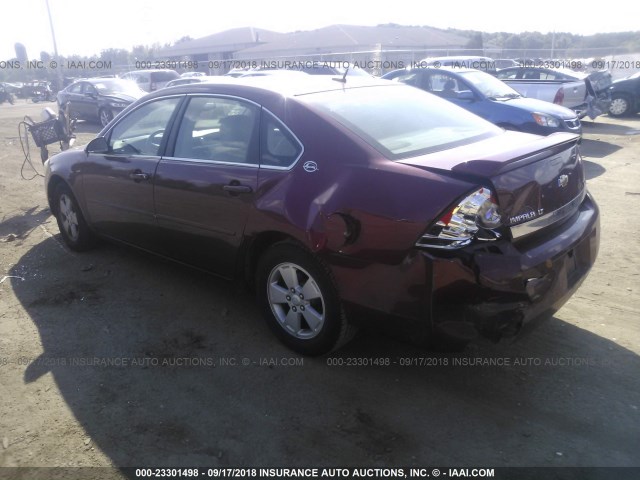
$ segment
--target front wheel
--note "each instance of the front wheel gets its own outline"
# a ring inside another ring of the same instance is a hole
[[[296,244],[284,242],[275,245],[268,250],[259,261],[256,278],[258,300],[264,316],[271,329],[286,346],[303,355],[322,355],[340,347],[351,338],[353,330],[347,319],[329,269],[323,262]]]
[[[55,189],[54,195],[55,215],[62,237],[66,245],[71,249],[77,251],[86,251],[94,245],[95,237],[88,227],[76,200],[69,187],[65,184],[59,184]]]

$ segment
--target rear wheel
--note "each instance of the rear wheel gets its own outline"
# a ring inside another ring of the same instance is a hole
[[[271,329],[282,342],[294,351],[306,355],[322,355],[340,347],[352,337],[353,328],[348,322],[329,269],[323,262],[294,243],[284,242],[275,245],[268,250],[259,261],[256,278],[258,300],[264,316]]]
[[[95,242],[95,237],[88,227],[76,200],[69,187],[65,184],[59,184],[55,189],[54,195],[55,215],[62,237],[66,245],[71,249],[77,251],[82,251],[87,250],[93,246]]]
[[[99,114],[99,118],[101,126],[104,127],[113,119],[113,115],[111,111],[103,108],[104,109],[100,109]]]
[[[612,95],[612,99],[611,103],[609,107],[609,113],[611,116],[618,117],[626,115],[630,113],[631,106],[631,102],[629,98],[625,95],[619,94]]]

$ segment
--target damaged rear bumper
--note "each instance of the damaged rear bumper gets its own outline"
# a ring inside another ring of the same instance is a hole
[[[546,230],[536,237],[515,243],[506,242],[467,253],[467,257],[448,259],[432,257],[428,260],[433,264],[434,282],[432,301],[432,316],[433,326],[436,331],[450,337],[468,339],[476,332],[493,339],[517,334],[525,326],[552,315],[568,300],[581,284],[595,261],[598,252],[600,228],[598,206],[588,194],[577,212],[563,224]],[[457,265],[453,268],[458,274],[454,280],[449,272],[446,281],[441,284],[436,280],[452,270],[452,263]]]
[[[513,336],[542,319],[549,317],[561,307],[579,287],[594,263],[598,252],[600,228],[598,206],[588,194],[576,213],[560,225],[546,229],[516,242],[506,240],[466,247],[457,251],[414,250],[398,265],[369,264],[358,267],[334,261],[332,265],[343,298],[348,308],[355,311],[360,323],[386,324],[382,327],[389,332],[399,333],[402,338],[419,339],[436,334],[453,340],[468,341],[480,335],[496,340],[500,338]]]

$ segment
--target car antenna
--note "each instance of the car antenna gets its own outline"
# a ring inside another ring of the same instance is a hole
[[[347,65],[343,76],[341,77],[343,78],[332,78],[333,80],[339,82],[347,84],[346,83],[346,77],[348,73],[350,65]]]

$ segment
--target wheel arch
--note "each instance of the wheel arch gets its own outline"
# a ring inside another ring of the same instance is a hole
[[[628,92],[624,91],[616,91],[611,94],[612,101],[618,98],[624,99],[627,102],[628,106],[627,110],[622,114],[613,114],[609,111],[608,113],[613,116],[626,116],[637,112],[640,106],[640,101],[636,100],[635,96]]]
[[[58,185],[63,184],[67,186],[73,192],[70,185],[60,176],[53,174],[49,180],[47,187],[47,198],[50,209],[53,214],[57,214],[57,206],[54,200],[54,194],[56,189]]]
[[[251,289],[255,288],[255,276],[258,264],[263,254],[271,247],[276,244],[284,242],[289,242],[306,251],[308,250],[303,244],[294,237],[286,233],[279,231],[267,231],[259,233],[247,240],[244,249],[244,255],[242,255],[242,262],[240,266],[240,275],[242,279]]]

